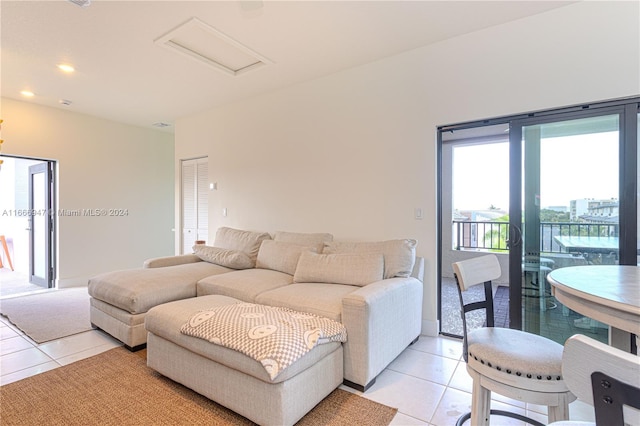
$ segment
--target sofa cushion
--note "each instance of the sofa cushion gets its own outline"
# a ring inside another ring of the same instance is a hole
[[[215,275],[201,279],[197,284],[196,289],[198,297],[217,294],[232,297],[247,302],[254,302],[257,295],[265,291],[287,285],[293,282],[292,275],[268,269],[246,269],[227,274],[224,278],[220,275]]]
[[[213,247],[204,245],[193,245],[194,254],[204,261],[227,267],[233,269],[244,269],[253,268],[255,264],[248,254],[242,251],[225,249],[217,247]]]
[[[355,253],[333,254],[318,254],[307,251],[301,254],[294,276],[294,283],[331,283],[348,285],[363,286],[382,279],[384,268],[384,261],[382,253]]]
[[[300,256],[303,251],[319,252],[317,246],[307,246],[272,240],[265,240],[261,244],[256,263],[256,268],[268,269],[285,273],[291,275],[295,273],[296,268]]]
[[[341,322],[342,316],[342,300],[344,296],[360,288],[361,287],[355,286],[322,283],[296,283],[285,286],[259,294],[256,298],[255,303],[284,307],[299,311],[311,313],[332,319]]]
[[[95,276],[90,279],[88,285],[88,291],[90,296],[133,314],[144,313],[154,306],[174,300],[196,297],[196,283],[203,278],[232,271],[232,269],[206,262],[197,262],[188,264],[157,268],[144,268],[115,271]]]
[[[327,254],[348,253],[382,253],[384,256],[384,278],[403,277],[409,277],[411,275],[415,261],[415,254],[416,240],[408,239],[401,239],[376,242],[332,242],[326,243],[323,252]]]
[[[274,240],[282,242],[291,243],[300,245],[317,247],[317,252],[321,254],[325,243],[333,241],[333,235],[328,233],[302,233],[278,231],[274,234]]]
[[[225,249],[242,251],[248,255],[255,263],[260,245],[263,240],[271,239],[270,233],[262,232],[245,231],[226,227],[222,227],[217,230],[214,243],[214,246]]]

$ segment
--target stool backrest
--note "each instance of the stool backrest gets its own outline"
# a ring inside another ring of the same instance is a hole
[[[640,410],[640,357],[615,348],[584,335],[574,335],[565,342],[562,363],[562,374],[569,389],[577,398],[595,407],[596,425],[621,425],[625,424],[640,425],[640,411],[624,409],[624,405]]]
[[[472,286],[499,278],[502,274],[500,265],[496,255],[491,254],[477,257],[462,261],[456,262],[452,264],[454,274],[457,278],[458,284],[462,291],[468,290]]]
[[[468,358],[467,331],[467,319],[466,314],[471,311],[484,310],[485,316],[485,326],[490,327],[494,327],[494,308],[492,286],[492,280],[499,278],[501,275],[501,269],[496,255],[491,254],[453,263],[452,266],[457,285],[461,310],[461,314],[463,326],[463,355],[466,362]],[[484,300],[470,302],[465,304],[462,293],[472,287],[479,284],[484,284]]]

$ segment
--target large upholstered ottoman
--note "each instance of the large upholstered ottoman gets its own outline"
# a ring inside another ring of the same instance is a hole
[[[341,342],[320,343],[272,379],[264,366],[257,361],[242,353],[181,332],[181,327],[200,311],[243,302],[227,296],[211,295],[167,303],[154,307],[146,314],[145,325],[147,332],[147,363],[149,367],[261,425],[293,425],[330,393],[341,384],[343,377],[343,351]]]

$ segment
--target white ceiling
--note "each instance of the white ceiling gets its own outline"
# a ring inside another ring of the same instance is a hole
[[[572,2],[560,1],[265,1],[126,1],[94,0],[89,7],[81,7],[64,0],[44,1],[0,1],[1,34],[1,90],[4,97],[25,100],[19,93],[27,88],[37,95],[28,101],[149,128],[156,122],[174,123],[177,118],[370,62],[442,40],[564,6]],[[153,42],[193,16],[268,59],[272,63],[233,77],[161,46]],[[67,76],[56,68],[60,62],[75,65],[76,72]],[[65,107],[58,102],[63,98],[73,103]]]

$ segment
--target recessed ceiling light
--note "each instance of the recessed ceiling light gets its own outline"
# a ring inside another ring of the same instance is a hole
[[[24,90],[20,92],[23,96],[28,97],[32,97],[36,95],[31,91],[27,90],[26,90]]]
[[[58,64],[57,67],[64,72],[69,73],[71,73],[75,71],[75,69],[72,65],[66,64]]]

